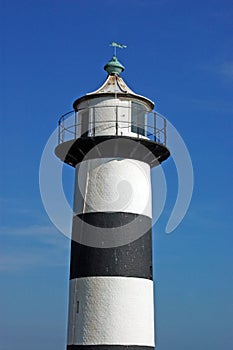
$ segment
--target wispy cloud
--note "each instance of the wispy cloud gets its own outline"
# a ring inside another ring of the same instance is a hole
[[[10,272],[19,271],[23,271],[31,269],[47,267],[53,267],[64,266],[67,264],[69,244],[69,240],[63,236],[52,226],[47,225],[43,226],[37,225],[29,225],[31,226],[19,227],[0,227],[2,245],[1,243],[0,264],[0,271]]]
[[[55,254],[51,252],[45,252],[42,250],[37,250],[33,249],[32,252],[26,251],[28,250],[22,251],[13,251],[6,253],[1,253],[0,262],[0,272],[17,272],[22,271],[22,272],[37,268],[60,267],[65,266],[67,261],[64,259],[65,257],[62,253],[61,257],[59,253]]]
[[[213,62],[207,62],[203,63],[197,67],[199,71],[206,73],[211,76],[224,81],[228,80],[228,81],[233,79],[233,61],[226,61],[216,60]]]
[[[30,239],[39,241],[46,244],[57,245],[59,240],[58,237],[63,234],[61,234],[54,226],[50,225],[42,225],[37,224],[33,225],[30,225],[18,227],[12,226],[5,226],[0,227],[0,233],[2,237],[6,236],[10,238],[15,238],[24,237]]]

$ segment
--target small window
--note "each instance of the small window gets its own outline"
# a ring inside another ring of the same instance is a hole
[[[146,129],[145,120],[146,108],[142,105],[136,102],[132,102],[131,115],[131,131],[138,134],[145,136],[146,136]]]
[[[79,301],[77,301],[76,309],[76,313],[79,313]]]

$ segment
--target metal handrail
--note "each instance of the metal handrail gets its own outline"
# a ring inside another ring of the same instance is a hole
[[[131,107],[123,106],[118,106],[97,106],[81,109],[78,111],[70,111],[64,114],[59,118],[58,125],[58,145],[69,140],[76,139],[83,136],[85,131],[85,136],[96,136],[97,127],[106,125],[106,128],[101,128],[101,131],[97,131],[99,133],[111,128],[111,133],[108,134],[113,136],[113,131],[116,136],[127,136],[127,133],[123,134],[122,129],[128,129],[130,135],[135,134],[136,137],[141,138],[147,138],[166,146],[167,137],[166,132],[166,120],[162,115],[155,111],[151,112],[145,112],[143,115],[145,123],[140,123],[133,121],[126,121],[119,118],[119,107],[121,112],[125,109],[129,109],[131,114],[137,116],[138,111]],[[100,108],[102,109],[107,108],[115,108],[114,118],[107,120],[96,120],[96,111]],[[80,112],[85,112],[86,110],[89,114],[89,118],[87,128],[82,134],[83,123],[79,119]],[[132,126],[135,129],[132,131]],[[92,114],[92,120],[90,117]]]

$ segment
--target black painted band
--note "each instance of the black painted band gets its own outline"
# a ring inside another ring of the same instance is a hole
[[[135,219],[140,218],[141,226],[137,229],[141,229],[143,227],[151,227],[151,218],[147,217],[148,216],[133,213],[121,212],[98,212],[100,211],[96,212],[82,213],[77,215],[81,220],[95,227],[109,228],[122,227],[123,231],[125,228],[123,226],[128,224],[134,221]]]
[[[55,151],[56,156],[66,163],[74,167],[85,159],[110,158],[118,157],[139,160],[147,163],[152,167],[157,166],[169,157],[170,153],[164,144],[148,139],[126,136],[102,135],[103,136],[87,137],[80,137],[76,139],[60,143],[56,148]],[[106,141],[110,141],[107,147],[106,146]],[[137,148],[137,152],[135,152],[135,148]]]
[[[156,349],[154,347],[146,346],[128,345],[68,345],[67,348],[67,350],[111,350],[123,350],[127,349],[132,350],[152,350]]]
[[[111,248],[97,248],[84,245],[72,240],[71,245],[70,279],[94,276],[112,276],[135,277],[148,279],[152,280],[152,229],[150,229],[139,238],[128,244],[122,246]],[[136,214],[122,213],[90,213],[86,214],[82,214],[82,219],[91,224],[102,227],[111,227],[123,225],[134,219]],[[140,221],[144,222],[149,227],[151,224],[151,219],[145,216],[140,215]],[[85,234],[85,224],[83,234]]]

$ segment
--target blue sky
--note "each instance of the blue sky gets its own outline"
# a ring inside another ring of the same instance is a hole
[[[1,146],[2,154],[1,187],[1,260],[0,269],[1,291],[1,338],[0,349],[35,350],[64,350],[66,340],[68,271],[69,267],[69,240],[58,232],[49,220],[41,202],[38,179],[40,159],[45,143],[54,129],[61,114],[72,109],[72,102],[78,97],[97,88],[105,79],[104,64],[111,58],[112,52],[108,42],[117,41],[126,44],[128,48],[119,52],[119,58],[126,68],[122,76],[132,89],[156,102],[156,109],[168,118],[182,136],[190,153],[194,167],[195,185],[191,205],[185,218],[177,229],[169,236],[164,233],[177,193],[177,175],[172,158],[164,164],[168,193],[164,211],[154,229],[154,265],[156,288],[157,350],[202,350],[233,349],[233,306],[232,201],[232,92],[233,76],[232,27],[233,5],[231,1],[133,0],[120,1],[28,0],[1,1],[1,86]],[[72,202],[73,180],[73,171],[66,166],[64,173],[64,185],[68,200]]]

